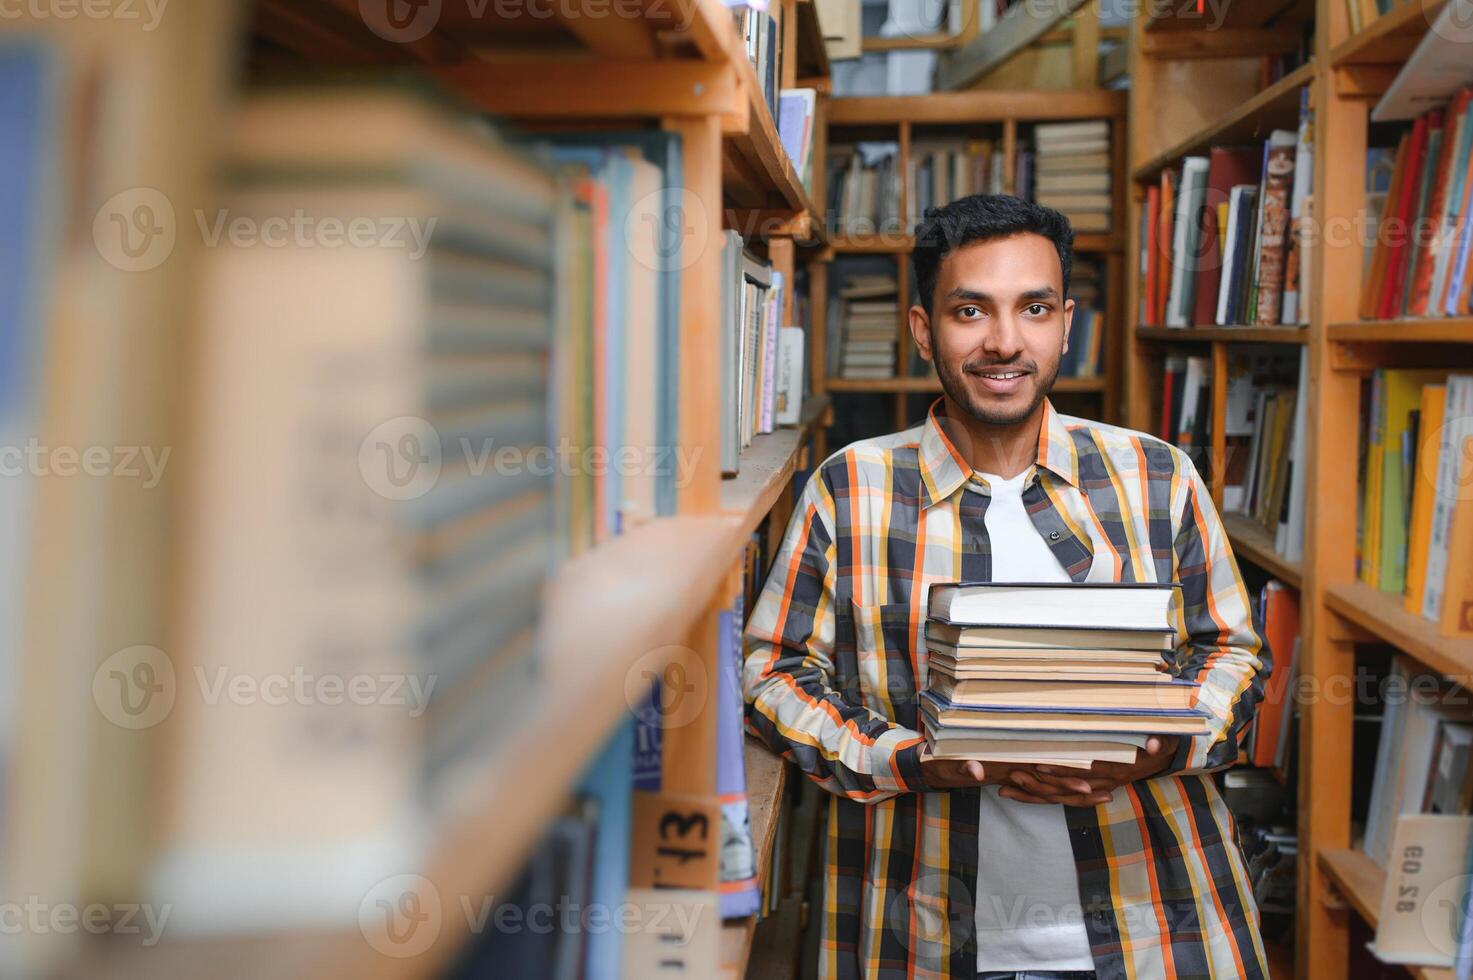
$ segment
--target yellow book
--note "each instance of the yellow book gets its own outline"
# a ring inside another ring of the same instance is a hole
[[[1411,420],[1420,405],[1422,387],[1443,382],[1446,376],[1445,370],[1384,370],[1380,401],[1381,427],[1381,465],[1379,526],[1377,538],[1379,549],[1377,562],[1378,578],[1373,584],[1382,591],[1398,594],[1404,593],[1408,553],[1409,509],[1414,486],[1407,465],[1412,448]]]
[[[1436,488],[1438,440],[1445,412],[1447,389],[1445,385],[1429,385],[1422,388],[1418,444],[1412,477],[1413,493],[1406,578],[1405,610],[1414,615],[1421,615],[1426,581],[1428,551],[1430,546],[1432,518]]]

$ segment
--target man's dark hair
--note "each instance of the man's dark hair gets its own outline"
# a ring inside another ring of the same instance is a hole
[[[1062,272],[1063,299],[1068,297],[1074,232],[1067,218],[1056,210],[1010,195],[977,194],[962,198],[940,208],[928,208],[916,230],[912,261],[920,301],[929,316],[932,312],[934,291],[942,261],[955,250],[972,243],[989,241],[1026,233],[1038,234],[1052,241],[1059,256]]]

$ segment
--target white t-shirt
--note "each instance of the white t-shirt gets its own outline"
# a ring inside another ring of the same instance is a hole
[[[981,788],[976,916],[979,971],[1052,970],[1091,970],[1095,967],[1082,917],[1076,867],[1062,805],[1027,804],[1000,796],[996,785]],[[1032,524],[1021,500],[1029,470],[1008,481],[992,474],[978,474],[987,482],[991,497],[985,517],[992,558],[992,581],[1065,582],[1071,579]]]

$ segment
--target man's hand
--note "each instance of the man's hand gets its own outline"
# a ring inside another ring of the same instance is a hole
[[[1001,763],[984,763],[974,760],[938,759],[932,755],[928,745],[921,749],[920,762],[923,777],[928,787],[934,789],[963,788],[995,784],[1006,784],[1015,767],[1011,764]]]
[[[999,792],[1001,796],[1027,803],[1092,806],[1107,802],[1119,786],[1156,775],[1168,766],[1177,749],[1178,736],[1152,736],[1132,764],[1096,762],[1090,769],[1072,769],[1048,766],[1015,767]]]

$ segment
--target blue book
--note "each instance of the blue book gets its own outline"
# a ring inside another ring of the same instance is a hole
[[[739,591],[733,607],[723,610],[718,616],[718,674],[717,681],[718,715],[716,789],[720,801],[721,821],[719,889],[722,918],[747,916],[755,913],[760,906],[761,896],[756,877],[755,859],[745,778],[744,700],[741,688],[742,645],[741,641],[743,600]]]
[[[580,793],[594,801],[597,810],[595,842],[588,896],[590,909],[616,910],[625,902],[629,884],[629,866],[632,813],[632,788],[629,776],[634,756],[636,720],[629,718],[622,723],[583,776]],[[623,933],[617,928],[587,930],[584,954],[583,980],[620,980],[623,961]]]

